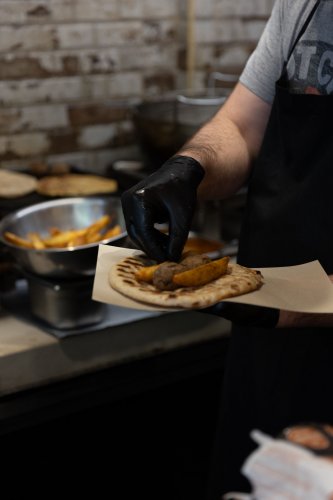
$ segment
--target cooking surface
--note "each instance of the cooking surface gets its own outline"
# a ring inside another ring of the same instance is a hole
[[[166,321],[164,315],[116,326],[106,328],[83,335],[75,335],[60,340],[53,335],[49,335],[31,323],[15,318],[2,309],[0,315],[0,365],[1,379],[0,396],[17,393],[23,390],[44,386],[52,382],[59,381],[141,359],[204,342],[209,342],[229,335],[230,323],[214,316],[195,312],[183,312],[170,315]]]
[[[106,305],[103,309],[103,316],[101,320],[96,323],[80,325],[76,324],[76,327],[64,328],[57,327],[57,322],[51,323],[33,314],[29,301],[28,284],[26,280],[22,279],[16,282],[16,287],[6,293],[2,293],[2,306],[5,311],[14,317],[27,323],[35,326],[41,330],[54,336],[59,339],[75,335],[79,335],[103,330],[107,328],[116,326],[160,315],[160,313],[125,309],[119,307]]]

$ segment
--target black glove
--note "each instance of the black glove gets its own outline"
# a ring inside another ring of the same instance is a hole
[[[180,259],[182,251],[187,239],[196,205],[197,195],[197,188],[204,176],[204,170],[198,161],[190,157],[182,156],[173,156],[162,167],[130,189],[123,193],[121,200],[128,234],[132,241],[150,257],[158,261],[163,261],[167,260],[176,261]],[[169,236],[154,228],[154,223],[165,223],[169,223]]]
[[[233,322],[235,325],[253,327],[273,328],[277,325],[279,318],[279,310],[274,308],[262,307],[251,305],[228,302],[219,302],[213,306],[200,310],[200,311],[222,317]]]

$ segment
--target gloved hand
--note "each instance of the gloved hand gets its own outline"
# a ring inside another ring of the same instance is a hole
[[[276,327],[279,319],[279,310],[274,308],[262,307],[252,305],[229,302],[225,302],[224,301],[199,311],[219,316],[231,321],[235,324],[241,326],[255,327],[272,328]]]
[[[204,176],[204,170],[198,161],[190,157],[177,155],[171,158],[155,172],[122,194],[121,201],[128,234],[132,241],[150,257],[158,261],[170,260],[175,261],[179,260],[189,232],[197,201],[197,188]],[[154,228],[154,223],[165,223],[169,223],[169,236]]]

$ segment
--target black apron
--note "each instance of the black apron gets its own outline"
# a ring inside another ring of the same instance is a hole
[[[276,84],[276,93],[262,147],[249,184],[247,208],[240,240],[238,262],[251,268],[296,265],[318,259],[328,274],[333,272],[333,97],[289,93],[286,75],[286,63],[282,76]],[[240,472],[244,460],[256,447],[248,435],[254,427],[274,436],[288,425],[306,421],[333,422],[333,328],[256,329],[233,326],[222,397],[222,405],[211,480],[207,497],[211,500],[220,499],[222,491],[249,491],[249,485]],[[288,61],[297,43],[305,31],[320,2],[316,3],[290,52]]]

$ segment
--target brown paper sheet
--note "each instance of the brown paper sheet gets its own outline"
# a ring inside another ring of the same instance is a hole
[[[225,300],[233,302],[263,306],[298,312],[317,313],[333,313],[333,285],[318,261],[314,261],[306,264],[288,267],[266,268],[257,268],[262,272],[264,279],[264,284],[259,290],[237,297]],[[135,254],[140,254],[140,251],[105,245],[99,245],[99,249],[92,298],[98,301],[118,306],[149,311],[171,311],[170,309],[160,308],[137,302],[124,296],[112,289],[108,282],[108,276],[111,266],[123,258]]]

